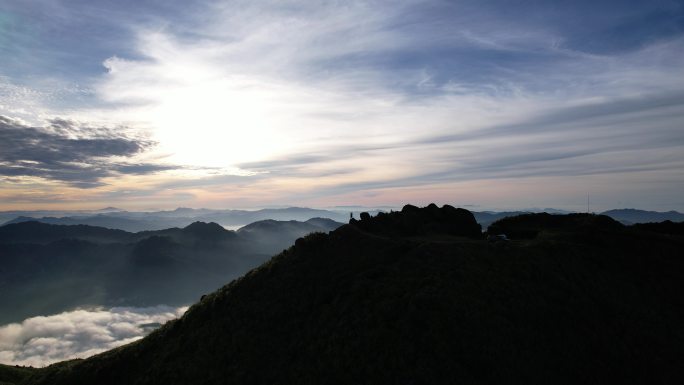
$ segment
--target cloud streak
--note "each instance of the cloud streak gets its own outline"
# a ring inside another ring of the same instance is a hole
[[[112,159],[131,158],[144,152],[152,146],[154,142],[120,134],[108,129],[84,127],[70,121],[58,119],[52,121],[50,126],[42,128],[28,126],[18,121],[0,115],[0,175],[8,177],[34,177],[65,182],[74,187],[84,188],[101,186],[103,178],[118,174],[144,175],[172,169],[174,167],[157,164],[141,163],[127,163]]]
[[[187,308],[174,308],[160,305],[155,307],[143,308],[119,308],[88,310],[77,310],[56,315],[33,317],[18,323],[0,326],[0,363],[11,365],[27,365],[41,367],[57,362],[77,358],[84,358],[138,340],[163,323],[181,316]]]

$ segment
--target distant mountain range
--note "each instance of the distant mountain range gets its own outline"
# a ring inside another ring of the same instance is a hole
[[[44,216],[45,212],[6,212],[0,213],[0,218],[9,218],[4,222],[7,224],[31,221],[62,225],[86,225],[103,227],[134,232],[158,230],[174,227],[184,227],[196,221],[207,222],[214,222],[227,228],[237,228],[254,222],[268,219],[273,220],[287,221],[291,220],[302,221],[317,217],[326,218],[341,222],[347,222],[349,218],[349,212],[339,212],[306,208],[291,207],[279,209],[265,209],[252,211],[244,210],[219,210],[180,208],[170,211],[146,212],[132,212],[112,210],[93,213],[70,213],[66,212],[56,213],[65,215]]]
[[[487,241],[473,215],[466,210],[432,205],[422,208],[407,206],[399,212],[362,217],[327,234],[310,234],[247,275],[202,298],[179,319],[168,323],[143,339],[84,360],[71,360],[37,370],[0,366],[0,382],[29,385],[130,384],[144,385],[169,384],[491,384],[495,383],[542,384],[610,383],[679,384],[684,374],[681,359],[684,355],[683,313],[684,271],[682,224],[637,225],[628,227],[604,215],[576,214],[567,215],[529,214],[499,220],[491,230],[508,234],[511,241]],[[199,224],[180,233],[225,234],[213,225]],[[259,223],[248,231],[274,230],[274,223]]]
[[[304,221],[315,217],[326,218],[345,223],[349,220],[349,213],[354,212],[357,218],[360,211],[366,211],[373,215],[383,211],[392,211],[388,209],[364,209],[359,207],[337,208],[333,210],[325,210],[297,207],[255,210],[219,210],[180,208],[169,211],[145,212],[129,212],[110,207],[92,212],[66,212],[24,211],[0,212],[0,218],[6,224],[34,221],[52,224],[67,225],[90,225],[134,232],[158,230],[174,227],[184,227],[196,221],[214,222],[230,229],[236,229],[247,224],[267,219],[285,221],[293,220]],[[626,224],[636,223],[659,222],[666,220],[677,222],[684,221],[684,214],[673,211],[663,213],[659,212],[629,209],[607,211],[602,213]],[[498,219],[528,213],[545,212],[553,214],[565,214],[570,212],[549,208],[502,212],[490,211],[473,211],[476,221],[485,228]]]
[[[680,213],[676,211],[660,212],[631,209],[617,209],[603,212],[602,215],[606,215],[625,224],[644,223],[661,222],[665,221],[680,222],[684,222],[684,214]]]
[[[632,209],[617,209],[609,210],[599,214],[604,215],[612,218],[624,224],[646,223],[667,221],[680,222],[684,222],[684,214],[675,211],[661,212]],[[545,212],[551,214],[569,214],[570,212],[548,208],[546,209],[541,209],[517,211],[500,212],[486,211],[473,213],[477,221],[485,228],[499,219],[525,214]]]
[[[52,314],[80,306],[151,306],[159,304],[180,305],[189,303],[226,282],[243,274],[290,245],[298,238],[313,232],[329,232],[342,224],[326,218],[314,218],[303,222],[267,220],[253,223],[236,231],[229,231],[215,223],[195,222],[185,227],[135,233],[85,225],[55,225],[33,221],[8,224],[0,228],[0,325],[38,315]]]

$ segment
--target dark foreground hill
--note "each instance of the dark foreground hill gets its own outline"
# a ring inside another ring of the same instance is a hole
[[[142,340],[88,359],[63,362],[35,372],[23,384],[462,384],[505,383],[545,384],[612,383],[675,384],[684,380],[684,316],[682,238],[676,235],[631,229],[602,216],[529,217],[521,222],[536,233],[524,232],[524,240],[489,243],[473,232],[476,224],[468,211],[431,206],[422,210],[409,206],[401,212],[363,219],[329,233],[309,235],[262,266],[204,298],[179,319],[168,323]]]

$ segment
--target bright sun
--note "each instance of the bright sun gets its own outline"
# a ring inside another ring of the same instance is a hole
[[[162,97],[158,106],[153,109],[151,120],[156,129],[156,138],[159,142],[162,150],[172,153],[170,160],[182,164],[209,167],[231,167],[243,162],[253,161],[270,157],[282,152],[290,143],[278,128],[279,124],[271,119],[272,106],[267,93],[239,79],[224,78],[216,81],[181,87],[170,90]]]

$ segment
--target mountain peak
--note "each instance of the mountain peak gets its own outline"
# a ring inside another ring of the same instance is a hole
[[[209,222],[209,223],[197,221],[183,228],[183,232],[192,234],[200,237],[221,236],[231,232],[227,230],[220,225],[214,222]]]
[[[380,213],[373,217],[364,212],[360,214],[360,220],[351,219],[349,224],[365,231],[386,236],[416,236],[430,234],[444,234],[477,238],[481,236],[481,226],[477,223],[473,214],[467,210],[447,205],[439,207],[433,203],[423,208],[411,205],[405,205],[400,212]]]
[[[114,207],[110,206],[100,209],[96,210],[96,212],[119,212],[124,210]]]

